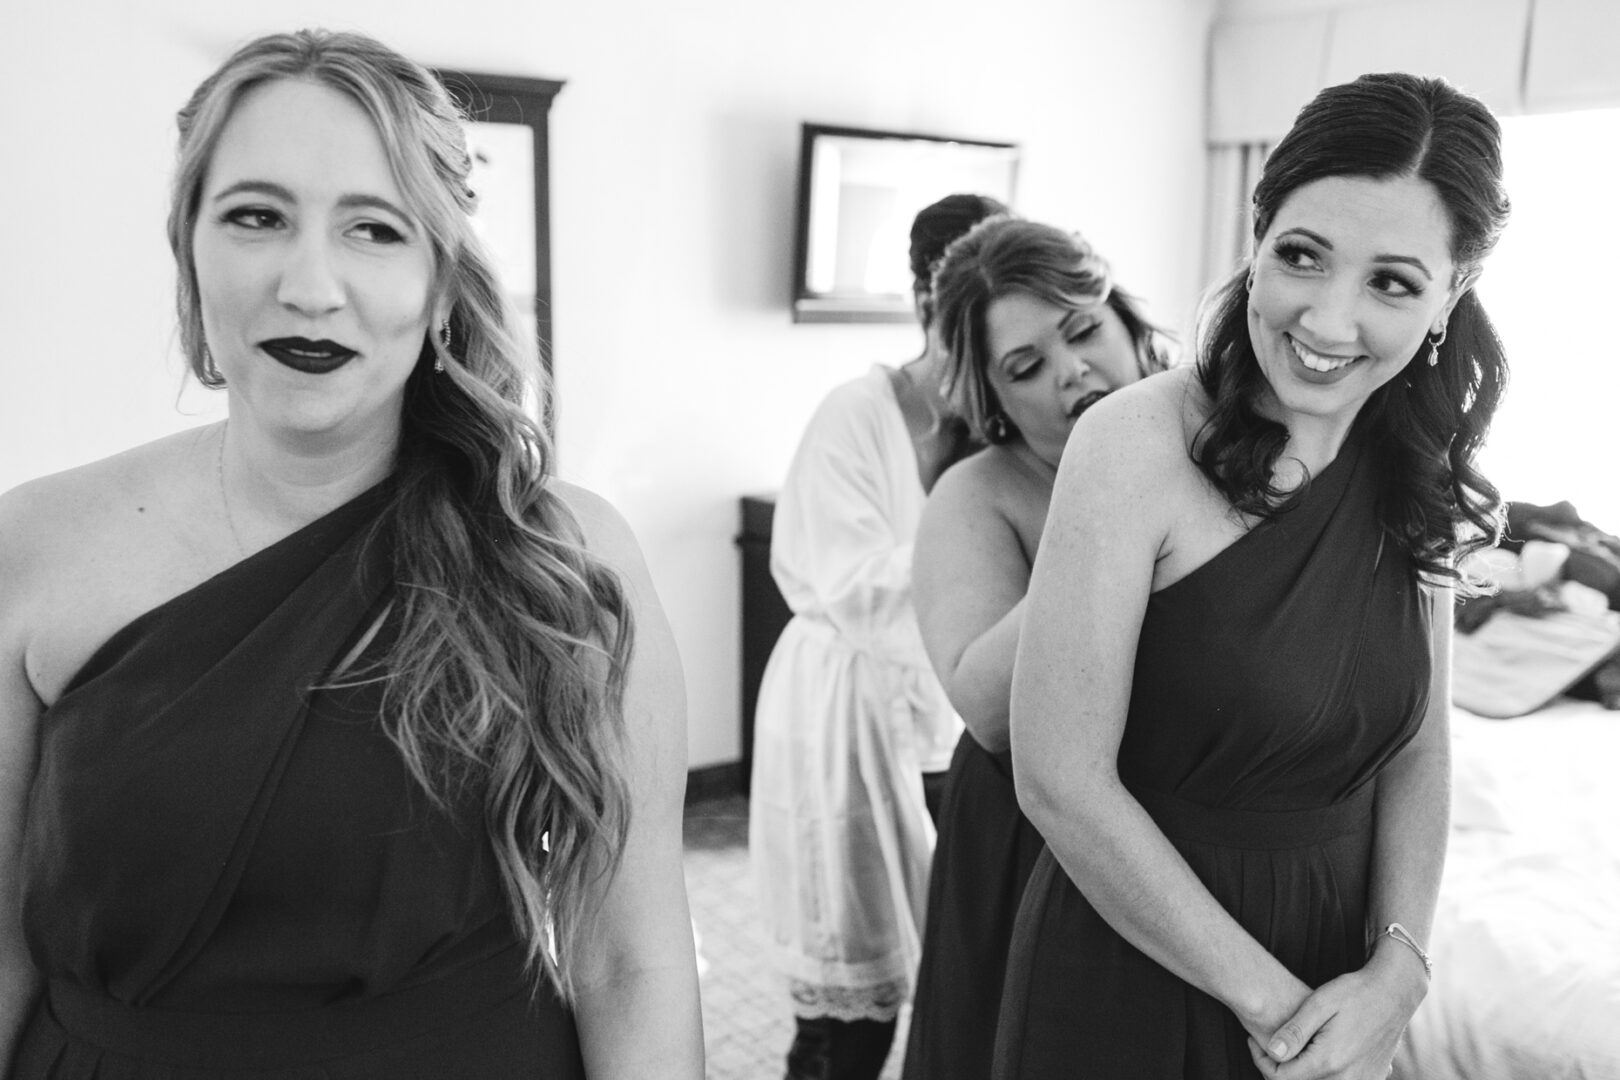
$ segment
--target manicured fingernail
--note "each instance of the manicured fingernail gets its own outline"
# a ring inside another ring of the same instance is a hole
[[[1286,1054],[1287,1050],[1287,1044],[1281,1040],[1275,1040],[1268,1047],[1269,1052],[1273,1057],[1280,1058]]]

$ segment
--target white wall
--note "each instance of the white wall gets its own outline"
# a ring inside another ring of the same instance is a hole
[[[235,43],[260,32],[313,24],[365,30],[432,65],[568,80],[552,111],[554,295],[562,473],[614,499],[638,533],[678,636],[689,682],[693,766],[738,756],[738,573],[735,498],[777,485],[811,409],[829,387],[874,363],[905,360],[918,346],[914,327],[794,326],[788,316],[798,125],[804,120],[1013,140],[1025,146],[1019,204],[1026,214],[1085,231],[1163,322],[1185,327],[1198,286],[1205,37],[1215,0],[1001,0],[995,5],[944,0],[703,0],[582,3],[578,0],[465,0],[450,6],[359,0],[253,5],[171,0],[8,0],[0,14],[0,202],[6,209],[0,260],[0,489],[216,416],[217,402],[193,389],[182,398],[163,223],[175,107]]]
[[[1620,44],[1620,5],[1611,0],[1218,0],[1212,67],[1214,86],[1211,137],[1218,142],[1275,140],[1290,123],[1289,101],[1369,71],[1402,71],[1441,76],[1482,99],[1498,117],[1620,107],[1620,66],[1613,61]],[[1296,75],[1308,71],[1302,88]]]

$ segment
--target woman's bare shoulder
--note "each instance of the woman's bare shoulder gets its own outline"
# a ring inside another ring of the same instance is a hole
[[[938,479],[929,494],[929,504],[973,507],[994,501],[1000,486],[1009,481],[1014,465],[1007,451],[999,446],[990,446],[976,452],[950,466]]]
[[[633,543],[628,524],[622,515],[608,499],[585,487],[553,477],[547,481],[547,489],[566,507],[580,531],[585,546],[594,551],[603,546],[613,547],[623,543],[628,539]]]
[[[1132,476],[1177,474],[1192,466],[1189,449],[1206,408],[1203,392],[1191,368],[1181,367],[1156,374],[1114,392],[1085,412],[1071,435],[1069,451],[1100,459]]]
[[[1011,447],[991,445],[956,463],[941,476],[929,494],[925,515],[957,525],[970,525],[1000,519],[1015,523],[1033,514],[1043,513],[1051,491],[1050,474],[1037,474],[1038,466],[1022,458]]]
[[[0,578],[19,588],[45,574],[76,573],[74,566],[123,563],[117,552],[137,548],[159,533],[170,535],[189,526],[183,519],[196,500],[187,496],[202,473],[199,459],[209,426],[181,432],[96,461],[30,480],[0,495]]]
[[[611,567],[641,590],[647,579],[647,570],[643,553],[630,525],[622,514],[610,501],[594,491],[553,477],[548,482],[548,489],[568,510],[578,531],[578,540],[591,555]]]
[[[671,632],[642,550],[628,521],[609,500],[584,487],[554,478],[548,480],[548,490],[567,507],[577,523],[585,549],[616,573],[624,585],[637,623],[637,654],[646,671],[648,685],[658,688],[652,698],[658,703],[645,710],[679,718],[678,728],[684,732],[684,678]]]
[[[0,549],[18,551],[40,544],[53,546],[101,531],[121,518],[156,511],[165,487],[183,479],[182,460],[195,452],[206,428],[197,428],[173,435],[88,463],[27,481],[0,495]]]
[[[1189,449],[1202,421],[1205,399],[1192,370],[1176,367],[1110,394],[1085,412],[1076,424],[1063,458],[1054,492],[1053,512],[1070,524],[1089,521],[1088,527],[1105,528],[1118,540],[1135,537],[1141,550],[1152,550],[1156,559],[1177,534],[1179,523],[1206,499],[1205,483]]]
[[[172,582],[168,569],[179,536],[193,524],[197,502],[182,496],[197,483],[196,455],[202,429],[195,429],[107,458],[26,482],[0,496],[0,649],[8,663],[27,664],[30,693],[46,702],[117,625],[150,606]]]
[[[1188,418],[1201,415],[1206,408],[1204,391],[1192,366],[1181,366],[1148,376],[1109,395],[1085,414],[1089,416],[1099,408],[1109,411],[1120,411],[1122,402],[1131,405],[1130,414],[1140,417],[1142,421],[1180,431]]]

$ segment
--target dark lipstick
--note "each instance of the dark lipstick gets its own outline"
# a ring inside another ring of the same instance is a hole
[[[299,337],[283,337],[260,342],[259,347],[278,362],[302,373],[319,375],[328,373],[341,367],[358,354],[353,350],[327,339],[315,340]]]
[[[1091,392],[1079,400],[1071,407],[1070,414],[1071,419],[1077,419],[1080,415],[1107,395],[1110,391],[1100,390]]]

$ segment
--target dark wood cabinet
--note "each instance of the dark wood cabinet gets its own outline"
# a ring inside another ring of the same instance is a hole
[[[740,501],[740,530],[736,538],[741,566],[741,738],[740,783],[745,794],[749,789],[753,756],[755,708],[764,671],[776,641],[792,614],[771,576],[769,563],[774,497],[769,495],[744,496]]]

